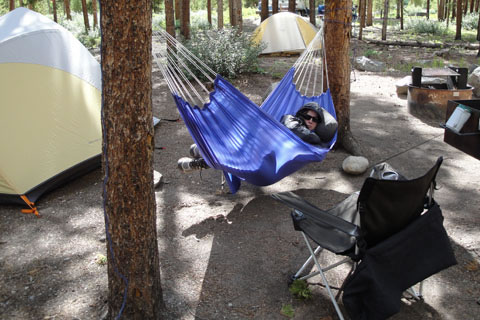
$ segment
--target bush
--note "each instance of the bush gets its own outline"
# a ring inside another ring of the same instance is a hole
[[[406,29],[411,29],[415,33],[422,34],[441,35],[439,36],[447,34],[447,29],[445,23],[432,20],[427,20],[423,18],[418,19],[406,19]]]
[[[258,67],[258,56],[263,49],[263,45],[257,45],[252,42],[249,35],[240,32],[233,28],[226,28],[222,30],[207,29],[199,30],[192,34],[191,40],[183,41],[186,48],[188,49],[202,61],[215,71],[225,77],[234,78],[242,73],[256,71]],[[194,72],[198,77],[202,74],[197,74],[194,67],[189,66],[190,70]]]
[[[72,20],[68,20],[62,16],[59,20],[59,24],[71,32],[84,46],[88,48],[94,48],[99,46],[101,41],[101,37],[99,28],[93,29],[93,16],[89,14],[89,20],[91,24],[90,29],[88,33],[85,31],[85,27],[83,17],[83,13],[71,12]]]
[[[462,26],[467,30],[477,30],[478,20],[479,18],[478,13],[472,12],[474,13],[469,13],[462,18]]]

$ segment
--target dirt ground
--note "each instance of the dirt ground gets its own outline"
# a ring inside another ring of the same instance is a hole
[[[162,173],[164,182],[156,191],[158,235],[164,298],[170,319],[288,319],[281,313],[282,307],[290,305],[294,311],[293,319],[337,319],[334,309],[315,277],[312,282],[313,299],[305,301],[296,300],[288,291],[287,280],[300,266],[308,254],[300,234],[293,229],[288,208],[274,201],[269,195],[281,191],[293,191],[322,208],[328,208],[360,188],[369,171],[359,177],[342,173],[341,163],[349,155],[341,149],[333,149],[323,162],[311,164],[270,187],[257,187],[245,184],[235,196],[221,190],[221,173],[212,169],[185,175],[176,169],[177,158],[188,155],[188,148],[192,141],[182,121],[167,121],[178,119],[178,114],[159,72],[155,69],[153,91],[154,115],[162,120],[156,128],[154,169]],[[424,286],[424,302],[403,301],[401,311],[391,319],[480,319],[480,175],[480,162],[443,142],[443,131],[437,123],[416,118],[408,113],[406,96],[397,97],[395,85],[401,74],[376,74],[352,71],[351,94],[351,125],[353,134],[361,142],[371,166],[385,160],[409,178],[421,175],[442,155],[444,162],[438,176],[437,202],[441,205],[445,219],[445,224],[459,264],[428,279]],[[0,319],[100,319],[106,314],[107,270],[103,258],[106,254],[104,219],[102,205],[102,172],[98,169],[42,197],[37,205],[43,218],[22,214],[18,206],[0,206]],[[296,57],[263,57],[262,64],[269,74],[242,76],[233,83],[254,102],[259,103],[272,82],[279,81],[270,74],[283,72],[295,61]],[[327,273],[332,284],[339,286],[346,269]],[[399,58],[408,54],[386,48]],[[335,260],[334,255],[328,255],[323,262]]]

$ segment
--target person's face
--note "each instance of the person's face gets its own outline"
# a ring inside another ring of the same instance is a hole
[[[308,110],[307,115],[307,117],[305,117],[305,123],[308,129],[312,131],[315,130],[316,127],[318,122],[318,116],[316,112],[312,110]],[[306,118],[310,118],[311,119],[306,119]],[[309,116],[311,117],[308,117]]]

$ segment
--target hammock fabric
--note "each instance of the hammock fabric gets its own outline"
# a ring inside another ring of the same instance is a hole
[[[201,108],[191,105],[174,93],[174,98],[181,116],[207,164],[212,168],[223,170],[227,182],[232,193],[236,193],[240,187],[241,179],[258,186],[271,185],[303,167],[306,163],[322,161],[336,140],[336,134],[330,143],[330,148],[321,148],[304,142],[279,122],[282,116],[286,114],[295,114],[299,108],[308,102],[314,101],[327,110],[335,117],[334,105],[329,90],[319,96],[308,97],[302,95],[297,91],[293,80],[295,68],[291,68],[260,108],[218,74],[213,85],[215,89],[210,95],[210,102]]]

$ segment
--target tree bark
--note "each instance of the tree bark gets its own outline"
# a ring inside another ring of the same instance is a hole
[[[426,7],[426,20],[429,20],[430,10],[430,0],[427,0]]]
[[[185,39],[189,39],[190,37],[190,0],[182,0],[182,9],[181,22],[180,29],[181,33]]]
[[[401,2],[400,0],[401,8],[401,12],[400,25],[400,29],[403,30],[404,30],[404,4],[403,0]]]
[[[236,27],[237,27],[239,31],[242,31],[243,27],[242,7],[242,0],[233,0],[234,4],[234,8],[233,14],[235,18],[236,23]]]
[[[353,154],[361,154],[360,147],[350,132],[350,74],[349,45],[351,36],[352,8],[352,0],[338,0],[325,2],[325,35],[326,57],[329,66],[328,71],[329,83],[339,125],[338,130],[338,142],[342,146],[349,152]]]
[[[9,0],[9,10],[12,11],[15,9],[15,0]]]
[[[366,25],[368,26],[372,26],[373,24],[373,0],[368,0],[367,11],[367,18]]]
[[[182,9],[182,0],[175,0],[175,20],[181,21]]]
[[[83,14],[84,19],[85,29],[87,33],[90,29],[88,14],[86,0],[83,0],[81,1]]]
[[[384,12],[382,30],[382,40],[386,40],[387,34],[388,18],[389,0],[384,0]]]
[[[70,6],[70,0],[64,0],[64,4],[65,12],[67,20],[72,20]]]
[[[400,19],[400,6],[401,0],[397,0],[396,7],[396,19]]]
[[[462,16],[462,0],[457,0],[456,17],[456,31],[455,40],[461,40],[461,34]]]
[[[165,0],[165,16],[166,30],[171,36],[175,38],[176,37],[175,30],[175,19],[174,4],[174,0]]]
[[[359,15],[360,19],[359,28],[359,32],[358,39],[361,40],[362,40],[363,36],[363,29],[365,26],[365,12],[366,0],[359,0]]]
[[[152,25],[152,5],[150,0],[101,0],[101,29],[102,35],[101,62],[103,85],[102,89],[103,165],[105,176],[105,189],[104,194],[108,260],[108,319],[119,317],[123,319],[160,319],[163,303],[161,286],[156,224],[156,209],[153,185],[153,167],[154,133],[152,119],[151,53]]]
[[[261,22],[262,22],[268,18],[268,0],[261,0],[261,7],[260,14]]]
[[[445,0],[438,0],[437,5],[437,18],[439,21],[443,21],[444,19],[444,18]]]
[[[98,27],[97,10],[97,0],[92,0],[92,7],[93,23],[93,27],[94,29]]]
[[[291,12],[295,13],[296,7],[296,1],[294,0],[289,0],[288,11]]]
[[[278,0],[272,0],[272,15],[278,13],[279,11],[279,5]]]
[[[211,0],[207,0],[207,19],[210,26],[212,26],[212,9]]]
[[[58,22],[57,15],[57,13],[56,0],[52,0],[52,1],[53,17],[55,22]]]
[[[223,0],[217,0],[217,20],[218,28],[219,30],[223,29],[224,24],[223,17]]]
[[[316,25],[316,15],[315,0],[309,0],[309,9],[310,7],[309,14],[310,21],[315,27]]]

